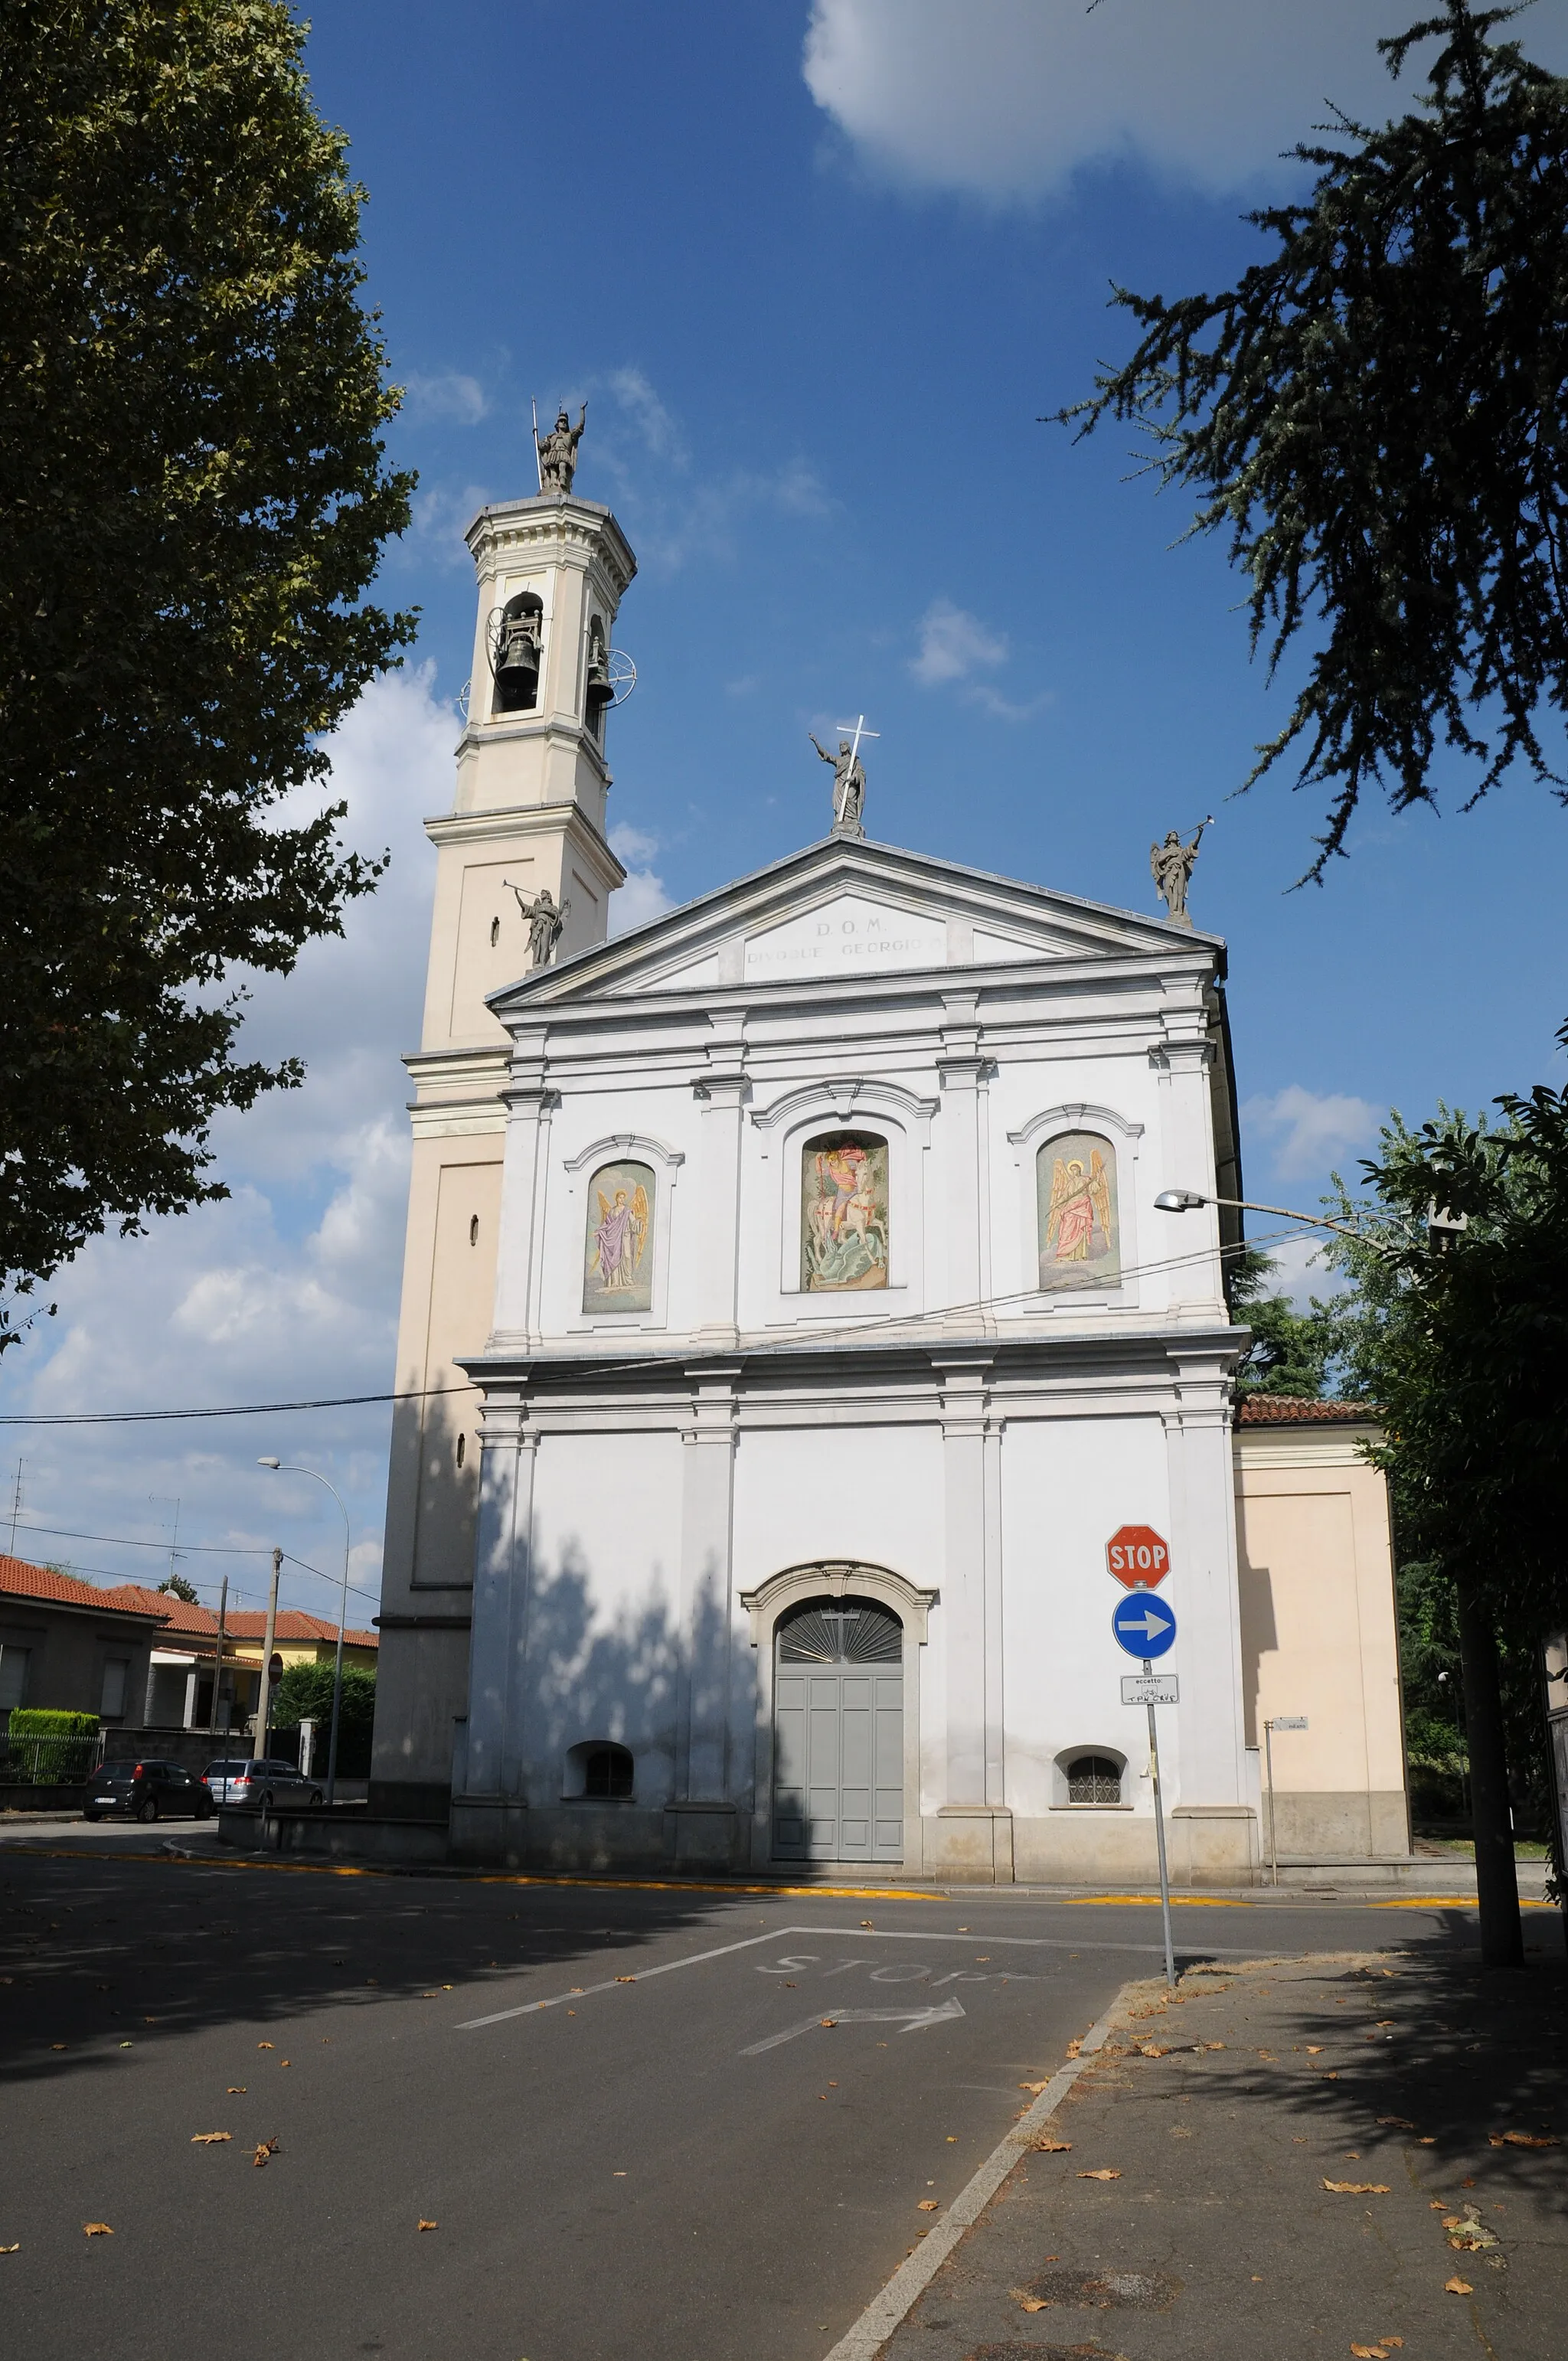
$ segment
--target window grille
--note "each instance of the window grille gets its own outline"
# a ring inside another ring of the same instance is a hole
[[[1122,1775],[1120,1768],[1113,1759],[1102,1755],[1086,1754],[1075,1758],[1068,1768],[1067,1776],[1069,1802],[1075,1805],[1120,1805],[1122,1801]]]

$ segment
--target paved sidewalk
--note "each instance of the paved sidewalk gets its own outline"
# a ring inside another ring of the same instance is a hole
[[[1188,1971],[1173,2000],[1159,1983],[1134,1986],[1107,2041],[882,2352],[882,2361],[1187,2361],[1356,2355],[1365,2361],[1553,2361],[1563,2352],[1568,2272],[1568,2103],[1563,2013],[1568,1989],[1556,1916],[1528,1928],[1537,1953],[1525,1971],[1482,1974],[1474,1955],[1405,1950]]]

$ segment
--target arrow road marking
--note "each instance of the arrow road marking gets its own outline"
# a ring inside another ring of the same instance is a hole
[[[1116,1619],[1118,1630],[1132,1632],[1142,1632],[1146,1638],[1160,1637],[1170,1628],[1173,1618],[1157,1614],[1151,1609],[1146,1610],[1141,1620],[1124,1612],[1119,1612]]]
[[[936,2024],[964,2017],[967,2013],[955,1996],[940,2005],[916,2010],[883,2009],[834,2011],[828,2019],[816,2015],[740,2051],[741,2056],[760,2055],[824,2024],[834,2026],[864,2023],[900,2023],[907,2034]]]

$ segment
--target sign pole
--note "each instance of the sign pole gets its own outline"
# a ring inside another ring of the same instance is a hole
[[[1146,1706],[1159,1874],[1167,1986],[1174,1990],[1176,1982],[1173,1949],[1168,1872],[1158,1760],[1155,1706],[1151,1702]]]
[[[1272,1770],[1272,1742],[1273,1720],[1266,1718],[1264,1725],[1266,1741],[1266,1774],[1267,1803],[1268,1842],[1271,1884],[1277,1887],[1277,1857],[1276,1837],[1274,1786]]]

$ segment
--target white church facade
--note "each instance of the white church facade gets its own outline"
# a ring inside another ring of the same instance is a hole
[[[412,1065],[414,1149],[383,1593],[373,1809],[448,1819],[454,1858],[544,1868],[822,1872],[824,1867],[982,1882],[1146,1880],[1156,1854],[1144,1714],[1124,1705],[1105,1544],[1126,1523],[1168,1539],[1180,1704],[1162,1710],[1161,1768],[1176,1878],[1245,1883],[1262,1860],[1261,1719],[1308,1714],[1277,1800],[1287,1854],[1368,1861],[1409,1853],[1387,1510],[1343,1412],[1235,1423],[1231,1382],[1241,1345],[1221,1279],[1234,1213],[1157,1210],[1162,1190],[1242,1196],[1221,941],[1197,930],[868,840],[841,763],[833,833],[762,871],[609,940],[605,906],[621,873],[604,836],[612,624],[634,564],[609,511],[565,489],[485,511],[468,533],[481,583],[475,669],[453,813],[430,824],[439,861],[424,1039]]]

